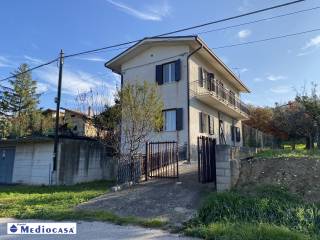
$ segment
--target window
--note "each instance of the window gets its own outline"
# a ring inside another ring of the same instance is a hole
[[[164,112],[163,110],[164,116],[164,131],[175,131],[176,129],[176,110],[165,110]]]
[[[241,141],[240,128],[236,127],[236,141],[239,142]]]
[[[175,81],[175,64],[173,63],[167,63],[169,64],[164,64],[163,67],[163,83],[171,83]]]
[[[241,140],[240,128],[238,127],[231,126],[231,140],[233,141],[240,142]]]
[[[205,113],[200,112],[199,115],[199,132],[202,133],[209,133],[207,134],[213,135],[214,133],[214,117]]]
[[[179,58],[178,60],[160,65],[157,65],[156,68],[156,81],[158,85],[161,85],[165,83],[171,83],[175,81],[180,81],[181,75],[181,62]]]

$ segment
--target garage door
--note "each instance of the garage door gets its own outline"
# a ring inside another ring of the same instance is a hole
[[[0,183],[12,183],[13,165],[14,164],[15,148],[0,148]]]

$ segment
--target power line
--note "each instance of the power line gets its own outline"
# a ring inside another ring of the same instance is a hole
[[[161,37],[178,33],[186,31],[193,29],[199,28],[223,22],[228,21],[255,14],[276,9],[295,4],[306,1],[307,0],[295,0],[297,1],[293,1],[282,4],[277,5],[266,8],[261,9],[238,15],[213,21],[189,27],[184,28],[169,32],[153,36],[152,37],[152,38],[157,37]],[[95,49],[76,53],[67,55],[66,54],[64,58],[74,57],[77,56],[90,53],[97,52],[103,50],[109,49],[111,48],[123,46],[139,42],[139,41],[143,40],[143,38],[141,39],[135,40],[117,44],[112,45],[105,47]],[[43,64],[37,66],[21,73],[9,76],[9,77],[0,80],[1,81],[5,81],[9,79],[34,70],[45,66],[57,61],[59,59],[57,58],[53,59],[53,60]]]
[[[298,0],[290,2],[289,2],[262,9],[257,10],[242,14],[230,17],[217,20],[189,27],[184,28],[169,32],[153,36],[151,38],[157,37],[161,37],[178,33],[186,31],[211,25],[243,17],[263,12],[295,4],[306,1],[307,0]],[[91,50],[79,52],[77,53],[66,55],[65,58],[72,57],[84,54],[86,54],[103,50],[115,47],[136,43],[142,40],[143,40],[143,38],[141,39],[135,40],[118,44],[111,45],[106,47],[99,48]]]
[[[5,81],[10,79],[11,78],[16,77],[20,75],[24,74],[37,69],[51,64],[57,61],[60,58],[56,58],[56,59],[50,61],[37,66],[32,68],[29,68],[28,70],[12,75],[6,78],[0,80],[1,81]]]
[[[227,45],[216,47],[211,48],[213,49],[220,49],[233,47],[238,46],[247,45],[262,42],[269,41],[277,39],[289,37],[305,34],[313,32],[320,31],[320,28],[316,28],[318,29],[307,30],[307,31],[300,32],[289,34],[277,36],[263,39],[252,41],[242,43]]]
[[[248,25],[265,21],[273,20],[274,19],[288,16],[296,14],[310,11],[320,9],[320,6],[318,6],[316,7],[310,8],[297,11],[288,13],[286,14],[277,15],[272,17],[264,18],[252,21],[246,22],[240,24],[232,25],[224,27],[214,29],[205,31],[203,31],[195,33],[196,34],[204,34],[212,32],[219,31],[223,30],[237,27],[241,26]]]

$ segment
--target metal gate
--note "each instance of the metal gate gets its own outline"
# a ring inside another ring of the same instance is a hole
[[[144,165],[145,180],[147,181],[148,177],[153,178],[179,178],[178,154],[178,149],[177,142],[146,142],[146,155]]]
[[[11,183],[12,183],[12,179],[13,169],[15,154],[15,148],[0,148],[0,183],[6,183],[4,184]]]
[[[203,136],[199,136],[197,140],[198,146],[198,176],[199,182],[204,183],[214,182],[216,185],[216,164],[215,149],[216,141],[215,139]]]

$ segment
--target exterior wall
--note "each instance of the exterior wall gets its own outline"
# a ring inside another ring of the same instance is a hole
[[[212,66],[205,61],[200,58],[199,55],[195,55],[190,58],[189,63],[190,71],[189,69],[190,77],[189,79],[190,83],[190,142],[191,160],[197,160],[197,137],[201,135],[208,136],[212,137],[217,139],[217,143],[219,144],[219,114],[221,119],[224,123],[224,131],[226,142],[226,144],[234,146],[242,146],[242,138],[240,142],[232,141],[231,138],[231,126],[233,125],[240,128],[240,132],[241,136],[242,136],[242,132],[241,121],[233,118],[224,113],[220,112],[213,106],[207,105],[196,98],[193,94],[192,90],[192,86],[196,80],[198,82],[198,70],[199,66],[204,67],[208,72],[212,72],[215,74],[215,78],[223,81],[225,87],[234,91],[236,95],[239,95],[239,92],[223,78],[221,74]],[[201,112],[206,113],[214,117],[214,134],[210,135],[205,133],[200,133],[199,113]]]
[[[52,164],[53,142],[44,142],[42,143],[22,143],[16,145],[16,149],[14,165],[12,182],[15,183],[34,184],[38,185],[43,184],[50,184],[50,177],[52,169]]]
[[[179,108],[183,108],[183,129],[179,131],[152,133],[151,141],[177,141],[180,146],[187,144],[188,125],[187,121],[188,117],[187,104],[187,55],[190,49],[186,46],[166,46],[156,46],[152,47],[126,62],[122,67],[122,75],[124,84],[127,82],[132,83],[139,81],[147,81],[151,83],[156,83],[156,65],[162,64],[180,59],[181,61],[181,77],[180,81],[168,84],[159,85],[159,93],[162,97],[164,105],[164,109]]]
[[[74,184],[82,182],[86,182],[95,180],[108,179],[110,180],[114,178],[114,165],[113,158],[108,154],[107,150],[103,145],[96,141],[92,141],[71,139],[60,139],[60,144],[57,174],[58,178],[58,184]]]

